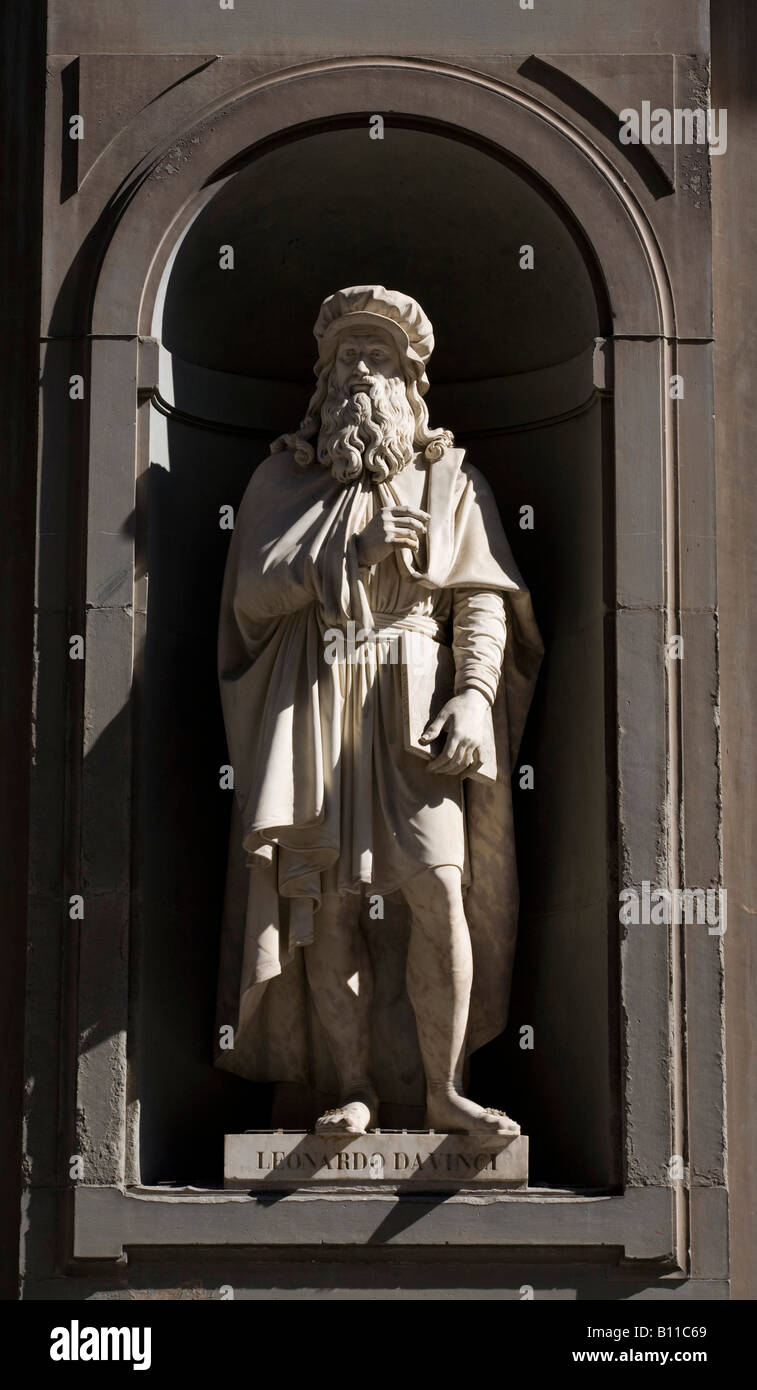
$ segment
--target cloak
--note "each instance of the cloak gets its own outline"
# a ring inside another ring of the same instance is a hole
[[[353,622],[369,631],[374,626],[353,542],[365,523],[375,486],[382,506],[395,504],[390,484],[342,484],[317,463],[303,469],[288,451],[270,456],[256,469],[239,508],[226,567],[219,624],[219,678],[235,790],[222,933],[216,1040],[223,1024],[233,1026],[234,1047],[216,1051],[216,1065],[258,1082],[297,1082],[327,1096],[336,1094],[335,1072],[309,993],[301,949],[316,932],[322,873],[339,854],[339,828],[329,813],[331,777],[338,764],[341,733],[338,669],[324,661],[324,631]],[[423,589],[492,589],[502,594],[508,625],[502,675],[492,711],[499,769],[496,784],[465,780],[465,817],[470,874],[465,903],[475,964],[466,1050],[469,1054],[499,1034],[505,1026],[517,927],[518,903],[510,782],[543,650],[528,593],[514,563],[490,486],[459,449],[450,448],[428,468],[425,508],[431,515],[422,559],[400,550],[397,560]],[[383,1102],[422,1104],[422,1076],[413,1019],[403,982],[408,920],[404,902],[395,894],[376,923],[364,910],[367,945],[375,978],[373,1015],[374,1079]],[[286,849],[276,842],[281,827],[287,827]]]

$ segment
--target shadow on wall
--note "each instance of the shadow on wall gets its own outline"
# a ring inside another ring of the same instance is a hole
[[[220,506],[237,502],[247,476],[232,481],[223,465],[195,467],[195,457],[175,443],[171,473],[156,465],[150,468],[147,545],[150,592],[145,653],[139,782],[138,896],[142,921],[139,1009],[142,1177],[197,1182],[200,1176],[218,1180],[221,1169],[223,1132],[268,1123],[269,1088],[255,1087],[211,1067],[218,951],[232,791],[221,788],[220,770],[228,759],[215,669],[219,601],[229,533],[219,527]],[[245,474],[254,462],[247,456]]]

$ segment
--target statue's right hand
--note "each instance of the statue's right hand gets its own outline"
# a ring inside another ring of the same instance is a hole
[[[430,516],[427,512],[409,507],[386,507],[377,512],[356,539],[356,545],[359,564],[365,566],[377,564],[398,548],[405,547],[417,552],[421,537],[425,535]]]

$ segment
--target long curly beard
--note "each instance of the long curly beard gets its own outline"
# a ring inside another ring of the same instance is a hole
[[[413,459],[416,423],[403,378],[371,378],[366,384],[366,390],[347,394],[334,382],[333,375],[321,410],[317,449],[319,464],[330,468],[335,479],[344,484],[358,480],[365,471],[374,481],[384,481],[400,471]]]

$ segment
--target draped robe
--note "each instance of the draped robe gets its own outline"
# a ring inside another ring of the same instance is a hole
[[[288,451],[269,456],[255,472],[239,508],[226,568],[218,631],[221,696],[235,786],[219,981],[218,1024],[234,1027],[234,1047],[217,1051],[216,1064],[255,1081],[294,1081],[333,1095],[334,1072],[308,989],[301,953],[318,929],[318,906],[325,890],[386,895],[393,935],[376,921],[373,962],[388,975],[378,989],[374,1012],[386,1004],[387,1018],[373,1021],[383,1051],[400,1053],[378,1068],[381,1100],[407,1101],[420,1074],[413,1029],[387,1026],[391,1009],[405,989],[401,932],[406,909],[394,895],[401,883],[430,864],[459,864],[475,963],[466,1051],[473,1052],[505,1027],[518,909],[510,779],[543,650],[527,591],[513,561],[492,493],[482,475],[453,447],[438,460],[411,470],[424,489],[412,502],[431,514],[419,554],[404,548],[367,573],[359,567],[354,540],[376,508],[406,501],[413,478],[343,484],[316,463],[302,468]],[[381,643],[370,643],[353,667],[326,659],[331,633],[375,632],[398,622],[452,643],[459,683],[464,664],[474,673],[470,682],[490,693],[497,751],[498,781],[488,784],[428,772],[426,764],[402,747],[400,672],[383,662]],[[490,676],[500,658],[486,611],[486,594],[499,595],[506,634],[501,681]]]

